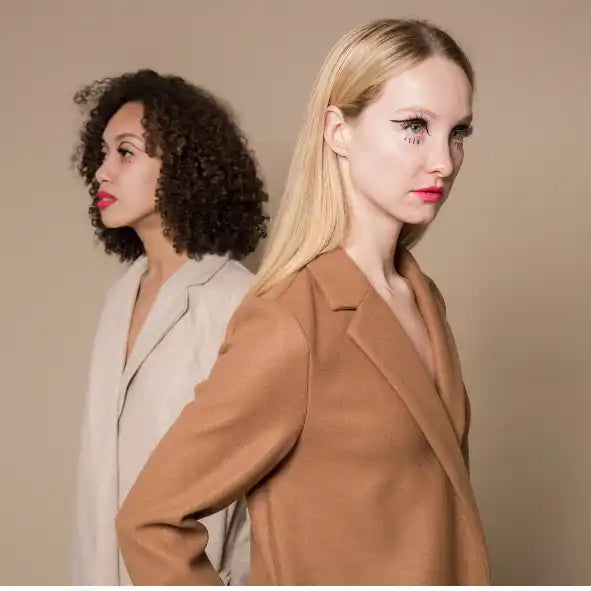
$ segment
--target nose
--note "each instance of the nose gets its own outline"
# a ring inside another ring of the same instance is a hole
[[[432,147],[428,164],[428,173],[435,174],[443,178],[447,178],[453,173],[455,165],[454,161],[453,148],[448,137],[440,139]]]
[[[115,173],[113,164],[108,154],[103,156],[103,160],[101,164],[98,168],[95,173],[95,178],[98,183],[108,182],[112,182],[113,177]]]

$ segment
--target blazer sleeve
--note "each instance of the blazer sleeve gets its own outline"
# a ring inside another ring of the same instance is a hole
[[[208,537],[206,528],[196,520],[222,509],[244,495],[269,473],[290,451],[296,443],[305,420],[308,381],[309,347],[299,323],[274,300],[250,297],[240,306],[230,323],[225,341],[208,379],[197,386],[195,399],[185,407],[179,417],[155,449],[128,495],[116,518],[116,528],[123,557],[133,583],[143,585],[220,585],[222,581],[204,553]]]

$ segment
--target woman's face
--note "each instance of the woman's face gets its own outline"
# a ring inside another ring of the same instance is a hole
[[[104,159],[95,176],[100,186],[97,195],[97,203],[103,224],[112,229],[126,226],[135,227],[151,218],[159,222],[159,215],[155,210],[155,197],[161,165],[160,158],[150,156],[146,153],[145,132],[142,124],[143,106],[140,102],[130,102],[123,105],[108,122],[103,134],[103,147]]]
[[[462,69],[450,60],[440,57],[431,57],[417,65],[391,77],[377,100],[367,106],[356,119],[343,121],[339,126],[335,124],[339,116],[338,112],[328,115],[325,135],[332,148],[344,158],[348,184],[356,198],[372,209],[403,223],[426,224],[432,221],[448,195],[462,164],[464,152],[463,140],[471,133],[472,88],[469,81]]]

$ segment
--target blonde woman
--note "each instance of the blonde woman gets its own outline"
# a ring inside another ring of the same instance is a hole
[[[124,558],[135,584],[217,584],[221,580],[205,555],[208,531],[197,521],[246,494],[251,518],[251,583],[259,585],[379,585],[488,584],[490,579],[484,536],[468,474],[467,441],[469,411],[458,358],[441,296],[409,252],[446,200],[463,160],[463,141],[471,133],[473,74],[467,57],[447,34],[426,22],[383,19],[349,32],[333,47],[320,72],[293,160],[282,204],[253,292],[235,312],[213,371],[154,452],[118,514],[117,529]]]

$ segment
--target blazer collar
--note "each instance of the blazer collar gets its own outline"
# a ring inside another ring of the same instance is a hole
[[[454,340],[445,317],[445,308],[433,283],[421,270],[413,255],[403,247],[399,247],[396,259],[396,269],[412,286],[418,308],[422,316],[430,336],[436,371],[436,386],[443,399],[449,400],[451,391],[463,389],[460,364]],[[314,277],[333,311],[344,310],[356,310],[361,307],[364,301],[369,299],[386,313],[392,316],[397,325],[399,335],[407,344],[412,345],[393,314],[374,289],[365,275],[341,247],[321,255],[309,264],[308,268]],[[459,438],[463,432],[463,424],[456,423],[454,427]],[[416,360],[421,361],[413,347],[412,351]]]
[[[308,268],[315,278],[328,301],[332,310],[355,309],[359,306],[371,287],[368,279],[353,260],[341,246],[331,251],[322,254],[309,264]],[[396,265],[397,271],[411,283],[421,301],[425,303],[433,298],[423,298],[425,291],[431,293],[428,284],[412,254],[404,247],[399,246],[397,250]]]
[[[366,277],[355,263],[342,248],[338,247],[334,250],[323,254],[308,264],[308,268],[314,277],[333,311],[357,308],[370,288],[370,284]]]

